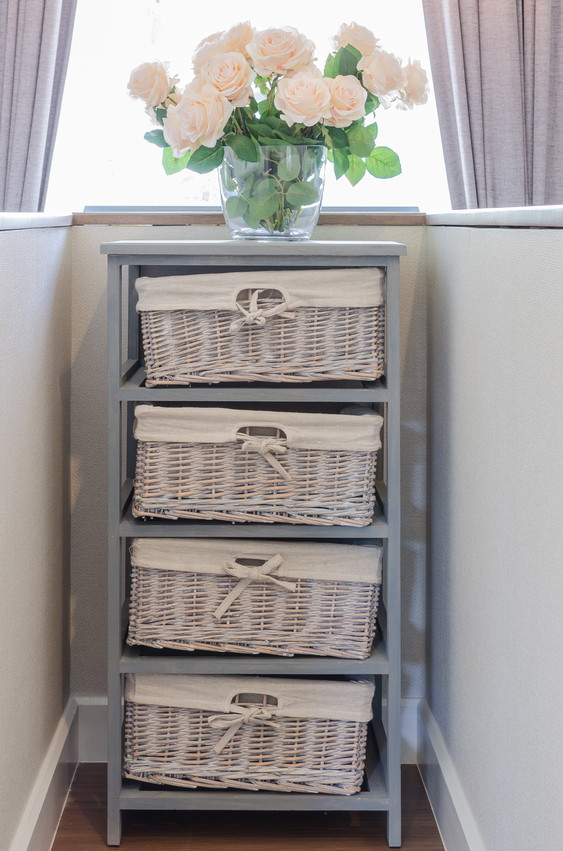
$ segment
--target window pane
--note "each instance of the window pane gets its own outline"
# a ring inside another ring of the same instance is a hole
[[[132,69],[143,61],[170,61],[170,71],[179,75],[183,86],[192,78],[191,57],[197,42],[214,31],[227,29],[240,20],[225,1],[197,4],[175,0],[78,0],[75,29],[46,208],[48,212],[80,210],[86,205],[220,205],[216,172],[200,176],[188,170],[166,177],[161,165],[161,151],[143,140],[144,133],[152,128],[140,101],[129,98],[126,87]],[[376,116],[379,126],[378,144],[387,145],[399,153],[404,174],[390,180],[375,180],[369,174],[353,189],[344,177],[337,182],[328,163],[324,206],[418,206],[425,211],[450,209],[434,99],[432,94],[428,104],[410,111],[378,108]],[[421,0],[396,0],[375,12],[372,0],[357,0],[352,11],[356,20],[373,31],[384,49],[404,59],[419,58],[428,72],[429,68]],[[322,7],[297,0],[288,0],[276,7],[255,0],[246,0],[243,13],[256,29],[292,25],[315,42],[318,63],[321,68],[330,49],[329,39],[347,16],[340,5],[325,3]]]

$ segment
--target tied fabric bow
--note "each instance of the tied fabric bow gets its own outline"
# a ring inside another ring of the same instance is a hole
[[[272,453],[283,454],[286,452],[287,448],[285,440],[271,437],[264,437],[257,435],[248,435],[241,432],[237,432],[237,438],[243,441],[242,449],[255,451],[260,453],[276,471],[280,473],[286,481],[291,481],[291,476],[274,457]]]
[[[236,302],[236,309],[243,314],[240,318],[234,320],[229,327],[229,334],[235,334],[245,325],[254,325],[260,327],[264,327],[267,319],[278,314],[286,318],[295,319],[296,313],[289,311],[289,305],[286,300],[275,306],[267,309],[258,307],[258,295],[266,290],[259,289],[252,292],[250,303],[250,310],[246,310],[239,302]]]
[[[238,598],[252,581],[258,579],[265,579],[293,592],[296,590],[297,584],[293,582],[284,581],[270,575],[271,571],[275,570],[283,563],[283,559],[279,553],[259,566],[250,566],[242,565],[233,560],[225,562],[225,569],[229,575],[242,579],[225,598],[222,603],[218,606],[213,615],[218,621],[228,609],[233,602]]]
[[[244,723],[260,723],[277,728],[279,725],[270,719],[274,716],[263,706],[245,707],[238,704],[231,704],[229,713],[210,716],[207,723],[214,729],[226,729],[225,734],[213,748],[214,753],[219,754],[225,746],[234,736]]]

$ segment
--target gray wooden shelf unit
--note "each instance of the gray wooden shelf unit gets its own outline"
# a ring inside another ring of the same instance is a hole
[[[121,843],[121,814],[123,810],[376,810],[388,812],[388,840],[391,848],[401,845],[400,736],[400,445],[399,256],[407,253],[404,245],[392,242],[341,242],[271,243],[228,241],[120,241],[101,245],[101,253],[108,255],[108,556],[108,846]],[[384,444],[387,466],[386,484],[377,483],[378,507],[372,523],[364,528],[299,526],[276,524],[181,521],[145,521],[133,518],[131,510],[132,487],[135,471],[135,443],[131,431],[135,402],[217,402],[359,403],[385,407],[386,429]],[[127,540],[136,536],[165,537],[221,537],[304,538],[334,540],[387,539],[386,574],[387,609],[382,605],[378,616],[380,639],[367,660],[357,661],[325,657],[285,657],[160,651],[127,645],[129,569]],[[222,673],[282,675],[366,675],[375,677],[374,719],[369,734],[364,789],[353,796],[277,792],[198,791],[148,787],[122,778],[122,674],[137,673]],[[374,382],[318,382],[300,385],[190,386],[192,387],[145,388],[134,280],[158,266],[158,274],[178,273],[178,267],[221,268],[361,267],[372,265],[386,268],[386,379]],[[387,681],[387,721],[385,730],[382,719],[383,681]]]

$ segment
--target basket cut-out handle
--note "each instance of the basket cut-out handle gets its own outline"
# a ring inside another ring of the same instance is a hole
[[[235,302],[236,310],[243,315],[235,320],[234,319],[229,328],[229,334],[235,334],[245,325],[251,326],[264,327],[268,318],[279,315],[285,318],[294,319],[296,315],[295,312],[291,311],[287,296],[283,296],[283,300],[278,304],[269,308],[260,308],[258,305],[258,296],[264,292],[271,292],[271,290],[260,289],[250,290],[249,288],[250,298],[249,309],[246,309],[238,300],[240,292],[237,295]]]
[[[248,426],[245,433],[241,427],[236,431],[236,438],[242,442],[242,449],[249,451],[255,451],[261,454],[270,465],[287,481],[292,481],[291,476],[275,458],[273,453],[278,454],[284,454],[287,450],[287,438],[284,432],[280,429],[266,429],[262,427],[256,427]]]
[[[234,559],[226,561],[224,567],[228,574],[235,577],[239,577],[241,581],[236,585],[214,612],[214,618],[219,620],[233,603],[243,592],[252,581],[258,579],[264,579],[291,591],[296,591],[296,583],[284,581],[272,576],[271,572],[275,570],[283,563],[283,559],[279,553],[267,560],[256,559],[256,565],[246,565],[241,563],[242,559]]]

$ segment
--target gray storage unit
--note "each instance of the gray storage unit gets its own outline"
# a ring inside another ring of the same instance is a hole
[[[400,742],[400,443],[399,256],[407,253],[404,244],[389,242],[238,243],[230,241],[123,241],[101,245],[101,253],[108,255],[108,344],[109,526],[108,741],[108,845],[119,845],[121,836],[121,812],[126,809],[241,810],[387,810],[389,846],[401,845]],[[132,538],[306,539],[349,542],[386,542],[386,606],[379,605],[377,641],[368,659],[358,660],[316,656],[284,657],[194,653],[181,654],[126,644],[130,574],[129,547]],[[132,503],[136,448],[132,430],[135,403],[165,404],[170,402],[209,407],[287,406],[287,410],[336,412],[341,406],[369,405],[385,415],[383,455],[377,467],[386,480],[377,482],[376,510],[371,523],[361,528],[335,525],[319,526],[191,520],[144,520],[133,516]],[[375,682],[374,715],[369,731],[365,781],[361,792],[353,795],[303,794],[292,792],[148,788],[140,782],[122,778],[123,675],[127,674],[217,674],[232,675],[373,677]],[[371,266],[385,269],[386,358],[384,379],[373,381],[329,381],[296,386],[285,383],[146,388],[134,281],[143,276],[265,269],[351,269]],[[387,685],[387,732],[382,724],[382,697],[384,681]]]

